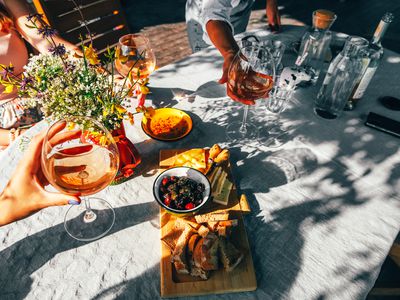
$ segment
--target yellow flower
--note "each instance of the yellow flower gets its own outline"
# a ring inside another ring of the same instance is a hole
[[[150,89],[146,86],[145,85],[141,85],[140,88],[141,93],[144,94],[148,94],[150,93]]]
[[[153,116],[155,112],[155,109],[152,107],[145,107],[144,112],[144,116],[149,119],[151,119]]]
[[[143,94],[148,94],[150,93],[150,89],[147,86],[149,82],[149,79],[148,78],[144,78],[146,79],[139,80],[138,84],[140,88],[140,93]]]
[[[14,85],[13,84],[3,83],[2,83],[5,88],[4,92],[2,92],[8,94],[13,92],[14,88]]]
[[[66,127],[67,127],[67,130],[73,130],[75,126],[75,123],[70,121],[69,121]]]
[[[121,52],[120,48],[117,48],[115,53],[116,55],[116,59],[118,59],[121,63],[125,64],[128,60],[128,56],[126,56],[121,53],[122,51]]]
[[[122,114],[126,113],[127,110],[123,107],[122,106],[117,104],[116,106],[115,104],[115,108],[118,112],[118,113]]]
[[[105,146],[107,145],[107,138],[103,135],[102,135],[99,142],[100,142],[100,145]]]
[[[84,46],[84,53],[86,58],[89,62],[92,65],[96,65],[100,63],[99,59],[98,58],[97,54],[94,49],[91,43],[88,47],[86,46]]]
[[[134,117],[132,113],[130,112],[127,113],[128,119],[131,125],[134,125]]]

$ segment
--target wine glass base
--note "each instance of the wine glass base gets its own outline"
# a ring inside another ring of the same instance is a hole
[[[253,124],[251,123],[246,123],[246,131],[244,132],[241,131],[242,123],[241,121],[236,121],[229,124],[226,129],[226,136],[229,141],[241,144],[257,141],[259,137],[259,131],[257,127]]]
[[[314,110],[317,116],[321,117],[325,119],[335,119],[339,116],[337,115],[322,109],[316,108]]]
[[[93,241],[106,235],[112,227],[115,221],[115,213],[111,205],[105,200],[98,198],[89,198],[91,210],[96,216],[92,216],[89,222],[87,217],[86,208],[84,201],[89,201],[82,198],[82,203],[79,205],[72,205],[68,210],[65,216],[64,222],[64,226],[68,234],[73,238],[80,241]]]
[[[283,140],[279,137],[271,137],[270,135],[270,137],[266,143],[265,144],[266,147],[271,148],[278,148],[285,144],[285,141]]]

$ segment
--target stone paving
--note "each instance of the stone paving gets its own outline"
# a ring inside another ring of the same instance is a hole
[[[161,67],[179,60],[191,54],[192,53],[188,41],[185,22],[177,22],[179,23],[164,24],[146,27],[141,30],[149,39],[157,59],[157,67]],[[252,12],[247,30],[250,30],[262,27],[266,25],[265,10],[257,10]],[[304,23],[290,18],[282,18],[282,24],[291,25],[305,25]]]

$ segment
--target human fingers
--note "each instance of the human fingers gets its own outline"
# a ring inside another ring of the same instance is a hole
[[[76,195],[69,195],[58,193],[53,193],[45,191],[43,198],[40,203],[40,209],[42,209],[51,206],[58,206],[71,204],[72,205],[76,205],[81,203],[81,199]]]
[[[60,144],[64,142],[78,138],[82,135],[82,130],[78,129],[77,130],[73,130],[55,134],[52,138],[48,140],[51,146],[54,146]]]
[[[223,73],[221,77],[218,82],[221,84],[223,84],[227,82],[228,80],[228,73],[229,69],[232,59],[230,58],[225,58],[224,63],[222,69]]]
[[[29,146],[25,154],[19,163],[17,168],[16,173],[20,174],[31,173],[36,173],[40,165],[40,161],[42,146],[46,132],[44,129],[42,132],[41,132],[31,139]]]
[[[48,130],[47,137],[48,140],[51,140],[53,137],[54,136],[66,127],[67,122],[66,121],[62,121],[55,124]]]
[[[244,99],[238,97],[234,94],[228,89],[227,90],[227,95],[233,100],[237,102],[238,102],[248,105],[253,105],[256,103],[252,100]]]
[[[59,175],[62,175],[74,173],[83,171],[86,169],[86,165],[81,165],[77,166],[55,166],[54,168],[55,172]]]
[[[42,168],[39,168],[38,172],[36,172],[36,180],[40,186],[44,187],[45,186],[49,184],[49,183],[46,177],[43,172]]]
[[[225,70],[224,68],[223,73],[221,77],[218,81],[219,84],[223,84],[227,82],[228,78],[227,73],[228,73],[226,69]]]
[[[279,11],[277,6],[277,2],[272,0],[269,0],[267,3],[266,12],[268,23],[270,30],[276,32],[274,31],[279,31],[280,28],[279,28],[281,24]]]
[[[63,149],[60,150],[53,154],[53,157],[56,159],[62,159],[66,158],[66,154],[68,156],[74,155],[78,155],[89,152],[93,149],[93,145],[91,144],[84,144],[78,147],[74,147]]]
[[[82,131],[80,130],[72,130],[74,131],[69,131],[60,133],[53,135],[53,137],[46,142],[46,152],[49,153],[51,152],[51,147],[53,147],[59,144],[75,139],[80,138],[82,134]]]

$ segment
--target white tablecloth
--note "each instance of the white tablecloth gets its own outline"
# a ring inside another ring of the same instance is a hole
[[[250,143],[245,146],[231,145],[234,174],[241,191],[248,196],[252,210],[245,220],[256,271],[258,289],[254,292],[210,296],[206,299],[363,299],[372,287],[382,264],[400,228],[400,162],[399,139],[363,126],[366,112],[373,111],[400,120],[398,113],[386,109],[376,101],[379,96],[390,95],[400,97],[398,74],[400,70],[400,55],[387,50],[385,57],[365,97],[355,111],[346,113],[337,120],[326,120],[315,116],[312,108],[317,90],[313,88],[299,89],[295,94],[290,108],[282,114],[281,120],[288,132],[281,147],[269,148],[262,143]],[[142,154],[143,161],[134,178],[123,184],[109,187],[99,194],[115,206],[116,222],[110,234],[97,241],[86,243],[72,240],[64,230],[63,220],[67,207],[54,207],[46,209],[28,218],[0,228],[0,299],[156,299],[160,297],[160,243],[157,225],[158,207],[152,196],[152,183],[156,176],[159,150],[165,148],[203,147],[218,143],[226,145],[225,128],[228,123],[240,117],[242,106],[223,98],[224,90],[211,81],[219,79],[222,60],[216,50],[209,49],[160,69],[151,76],[152,95],[148,98],[155,106],[172,106],[189,111],[194,121],[193,133],[179,142],[165,143],[149,139],[141,130],[139,117],[135,126],[127,126],[128,135]],[[4,187],[22,154],[17,142],[0,156],[0,191]],[[264,137],[269,119],[264,107],[260,103],[250,117],[258,125]],[[172,101],[172,89],[199,90],[194,101]],[[296,32],[289,28],[281,35],[296,36]],[[33,135],[42,125],[32,128],[28,135]]]

